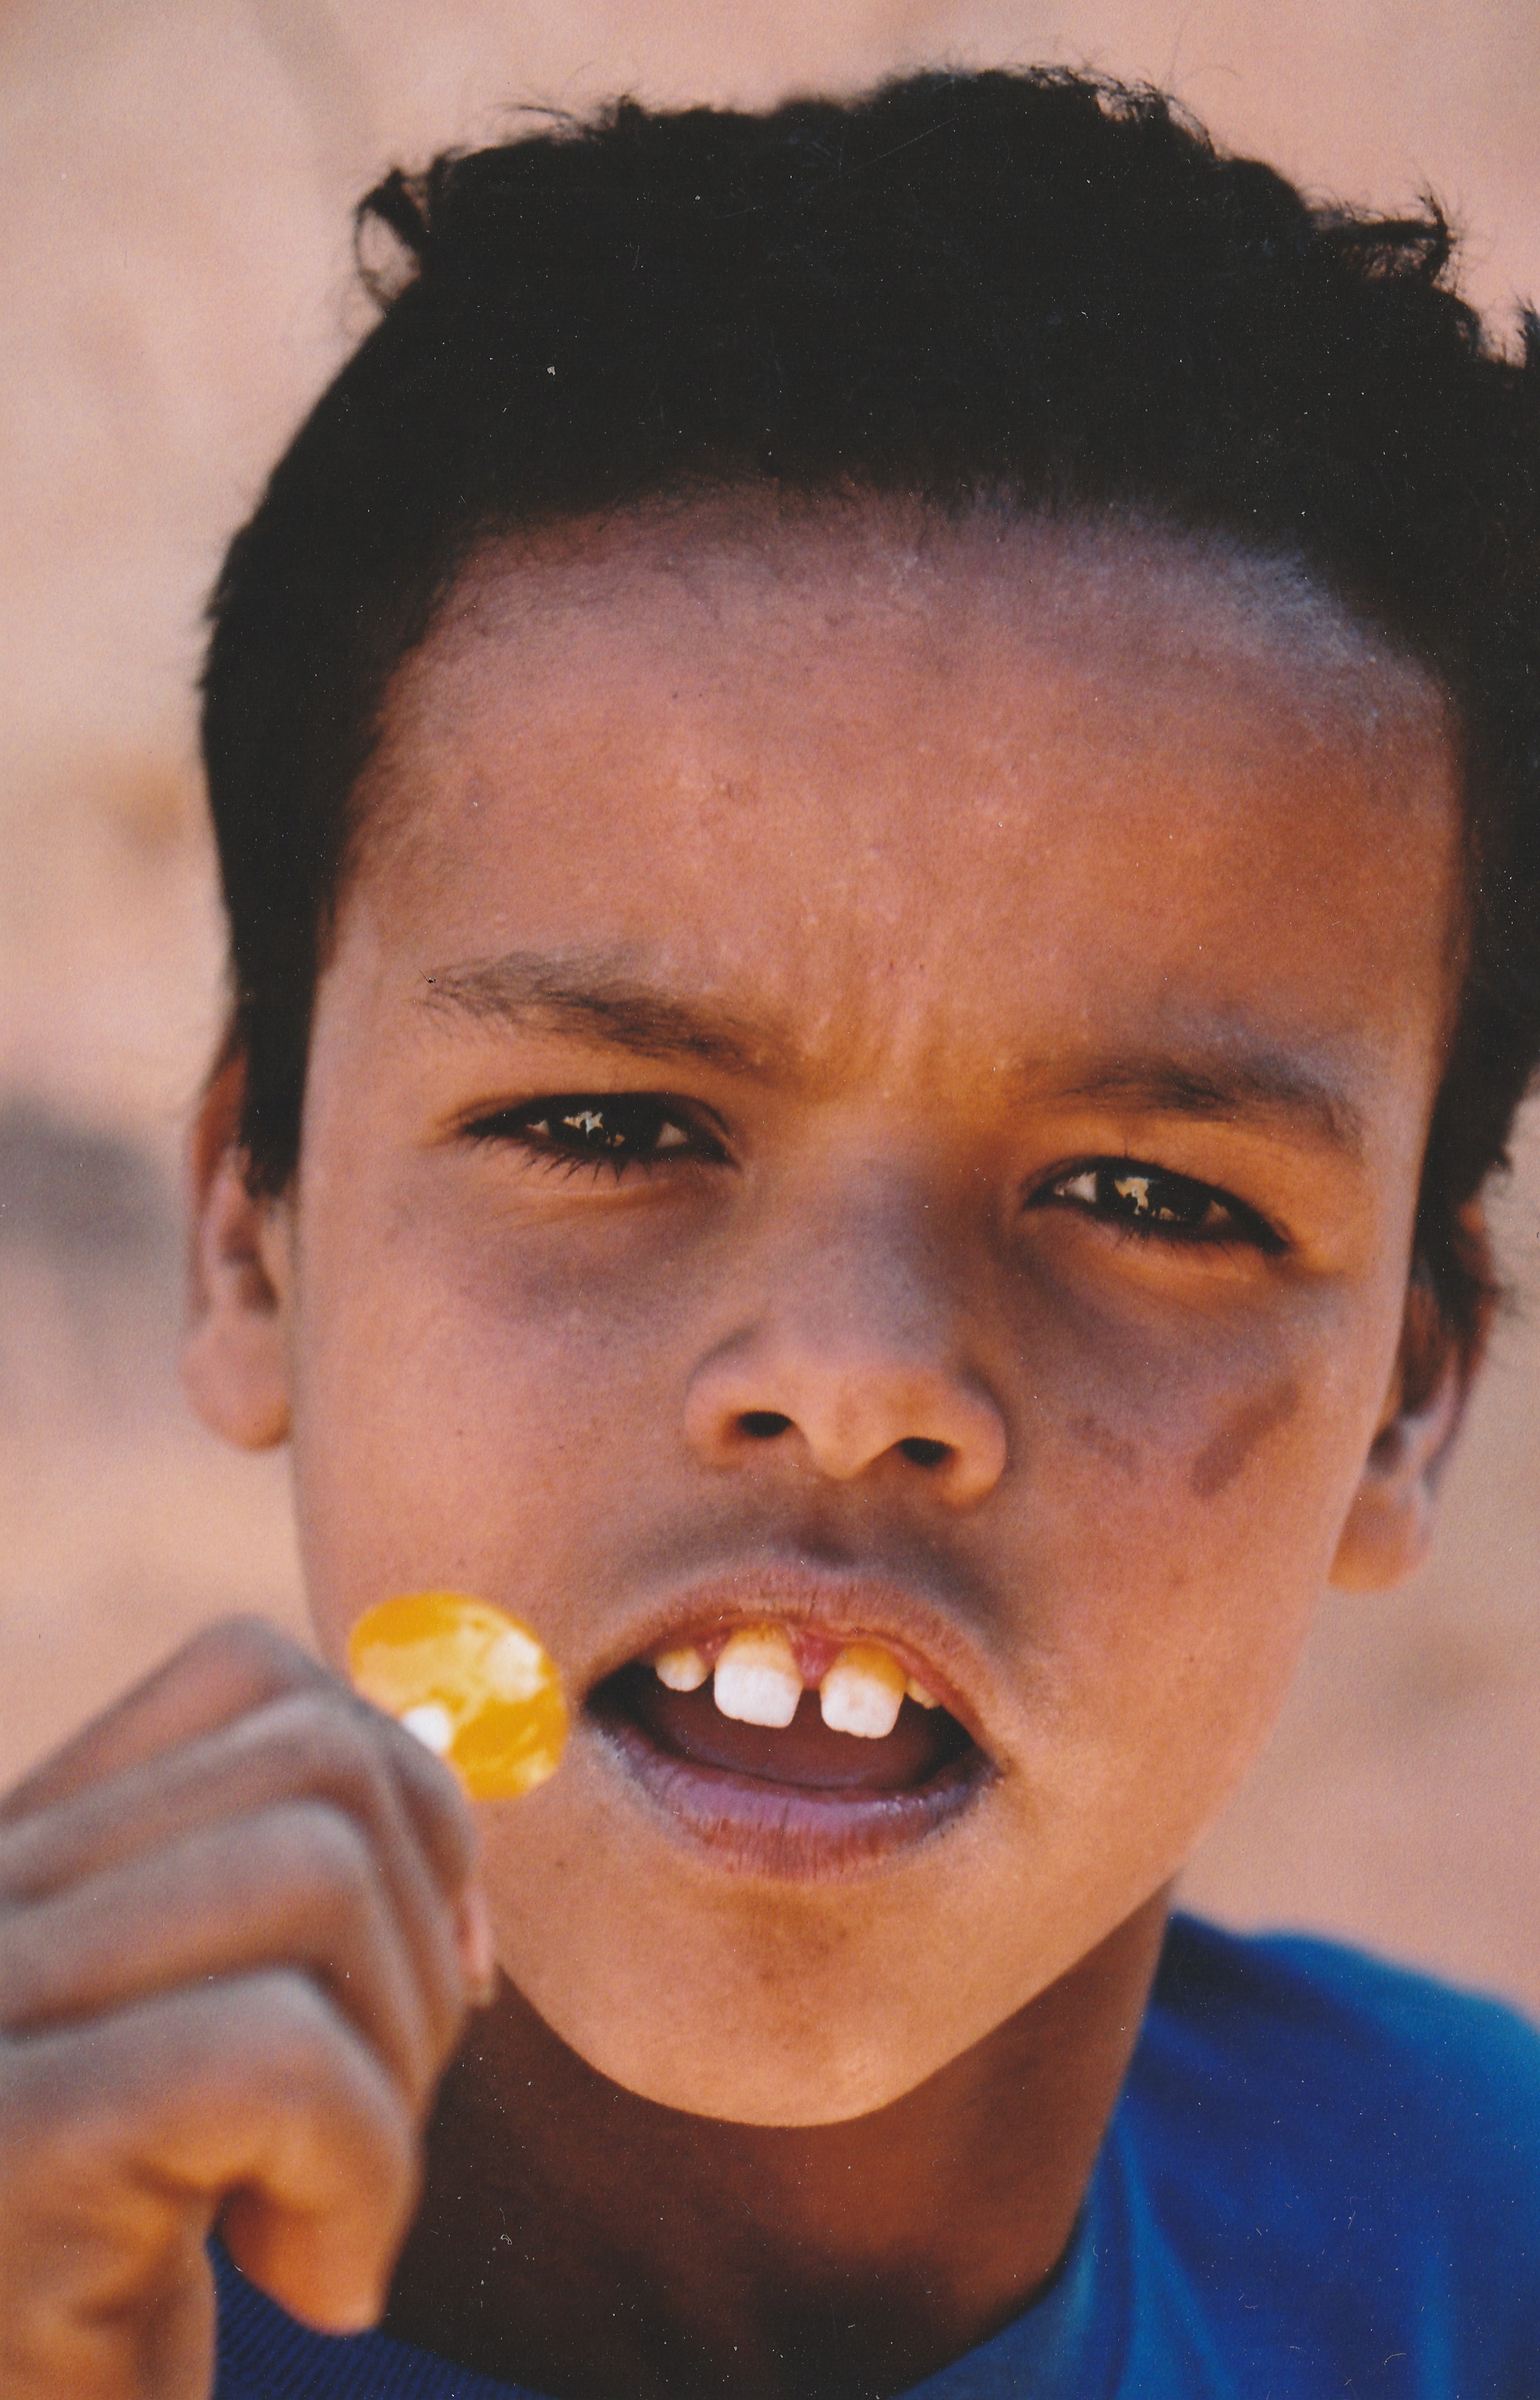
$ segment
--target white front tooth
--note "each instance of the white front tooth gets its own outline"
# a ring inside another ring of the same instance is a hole
[[[906,1691],[906,1673],[889,1653],[874,1644],[852,1644],[840,1652],[819,1685],[822,1720],[832,1730],[876,1739],[889,1736],[897,1722]]]
[[[912,1676],[906,1679],[906,1697],[922,1709],[934,1711],[940,1704],[936,1697],[917,1678]]]
[[[660,1653],[652,1662],[657,1678],[669,1689],[683,1693],[694,1691],[705,1682],[708,1672],[707,1665],[700,1650],[693,1645],[686,1645]]]
[[[455,1725],[449,1711],[439,1702],[427,1702],[405,1711],[399,1721],[402,1726],[437,1755],[443,1756],[448,1752],[455,1738]]]
[[[796,1714],[803,1688],[800,1670],[789,1639],[779,1628],[768,1627],[739,1631],[729,1638],[715,1664],[713,1689],[716,1708],[725,1716],[744,1723],[770,1727],[787,1727]]]

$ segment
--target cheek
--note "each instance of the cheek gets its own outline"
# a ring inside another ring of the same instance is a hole
[[[526,1618],[560,1657],[573,1640],[574,1596],[593,1589],[595,1563],[625,1548],[637,1496],[678,1453],[677,1408],[668,1398],[681,1382],[673,1332],[691,1316],[681,1275],[666,1259],[599,1277],[584,1269],[581,1245],[460,1224],[454,1210],[416,1202],[376,1209],[372,1226],[360,1205],[307,1226],[305,1285],[317,1302],[301,1308],[296,1343],[293,1446],[302,1549],[321,1642],[335,1657],[359,1610],[392,1591],[438,1586],[465,1589]]]
[[[1272,1727],[1328,1575],[1368,1448],[1395,1344],[1393,1316],[1315,1294],[1258,1326],[1196,1326],[1179,1348],[1102,1319],[1093,1334],[1083,1322],[1058,1357],[1058,1389],[1070,1396],[1054,1423],[1040,1418],[1036,1486],[1041,1500],[1027,1561],[1042,1602],[1034,1634],[1040,1689],[1022,1732],[1029,1776],[1039,1741],[1049,1740],[1070,1769],[1054,1779],[1059,1803],[1088,1824],[1140,1822],[1172,1864],[1234,1788]],[[1056,1378],[1043,1371],[1037,1384],[1044,1398]]]
[[[1372,1438],[1400,1335],[1400,1281],[1388,1272],[1370,1282],[1301,1284],[1290,1289],[1272,1280],[1195,1292],[1043,1284],[1033,1298],[1028,1354],[1034,1405],[1026,1436],[1028,1471],[1035,1447],[1039,1486],[1075,1492],[1085,1537],[1141,1541],[1158,1525],[1165,1537],[1145,1558],[1184,1567],[1197,1556],[1261,1548],[1294,1561],[1315,1555],[1325,1569]]]

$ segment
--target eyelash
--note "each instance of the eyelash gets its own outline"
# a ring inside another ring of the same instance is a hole
[[[602,1173],[607,1166],[618,1183],[629,1168],[648,1171],[661,1163],[721,1162],[728,1153],[689,1106],[668,1094],[562,1094],[478,1119],[466,1128],[472,1140],[518,1144],[553,1171]],[[1287,1245],[1258,1213],[1216,1187],[1133,1157],[1088,1159],[1056,1179],[1028,1204],[1070,1208],[1110,1225],[1120,1237],[1195,1248],[1245,1245],[1276,1256]]]
[[[659,1163],[720,1161],[727,1153],[690,1108],[667,1094],[584,1093],[558,1095],[473,1121],[465,1130],[474,1141],[515,1143],[553,1169],[576,1174],[587,1169],[597,1175],[607,1167],[619,1182],[628,1168],[649,1169]]]
[[[1111,1226],[1120,1237],[1180,1246],[1220,1248],[1244,1245],[1275,1257],[1287,1247],[1283,1238],[1255,1210],[1218,1188],[1134,1157],[1086,1160],[1056,1179],[1029,1205],[1070,1207]],[[1218,1210],[1220,1222],[1210,1221]]]

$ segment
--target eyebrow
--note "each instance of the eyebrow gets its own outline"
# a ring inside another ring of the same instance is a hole
[[[717,1002],[687,1000],[637,975],[634,955],[622,950],[566,948],[557,952],[516,951],[493,960],[440,967],[423,976],[422,1004],[488,1023],[596,1042],[650,1060],[689,1059],[737,1075],[787,1077],[796,1068],[794,1047],[781,1032]],[[1360,1111],[1338,1086],[1294,1057],[1236,1046],[1231,1038],[1222,1054],[1126,1053],[1068,1067],[1059,1074],[1038,1061],[1022,1072],[1022,1085],[1032,1096],[1131,1107],[1150,1113],[1212,1122],[1296,1124],[1345,1156],[1362,1157],[1366,1127]]]
[[[623,952],[567,950],[558,953],[514,952],[496,960],[438,969],[425,976],[424,1004],[513,1028],[590,1039],[652,1060],[686,1058],[743,1075],[784,1068],[789,1056],[784,1039],[719,1004],[684,1000],[637,977]]]
[[[1219,1059],[1186,1059],[1164,1054],[1114,1058],[1097,1062],[1054,1088],[1059,1098],[1128,1105],[1151,1112],[1213,1122],[1264,1123],[1280,1119],[1302,1125],[1329,1146],[1354,1158],[1362,1157],[1366,1135],[1362,1113],[1341,1089],[1294,1058],[1261,1051]]]

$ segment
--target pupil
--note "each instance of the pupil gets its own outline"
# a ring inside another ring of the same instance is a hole
[[[1206,1204],[1202,1193],[1179,1178],[1146,1172],[1113,1176],[1112,1193],[1129,1217],[1169,1222],[1193,1223],[1201,1219]]]
[[[629,1146],[646,1147],[649,1128],[640,1121],[639,1111],[626,1111],[622,1117],[613,1107],[606,1111],[588,1106],[569,1110],[557,1120],[561,1130],[574,1136],[584,1148],[611,1152]]]

